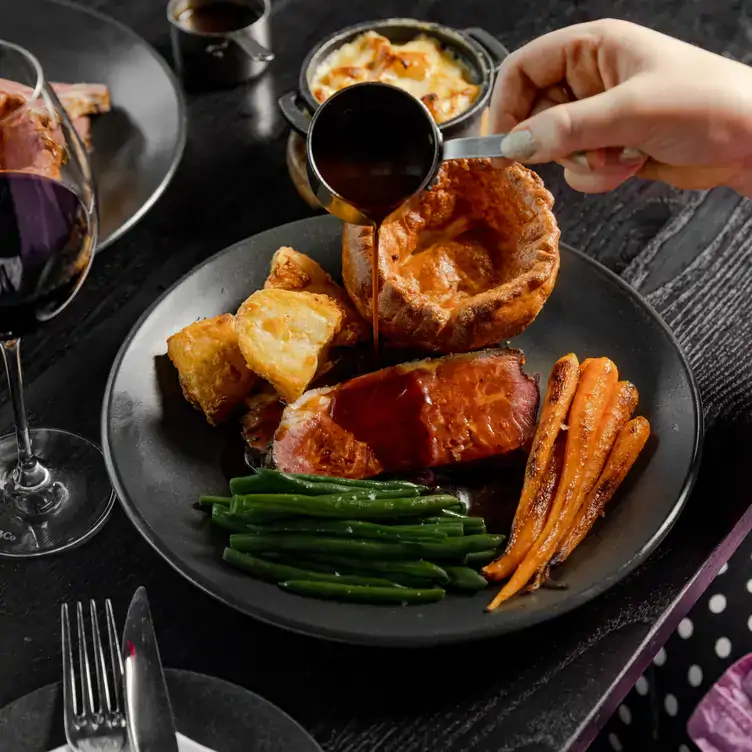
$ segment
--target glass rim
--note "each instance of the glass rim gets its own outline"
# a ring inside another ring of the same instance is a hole
[[[25,48],[19,45],[0,38],[0,47],[4,47],[14,51],[26,59],[34,70],[36,75],[36,82],[32,89],[32,94],[27,98],[25,103],[27,106],[39,99],[43,90],[45,83],[43,68],[37,58]],[[14,115],[17,111],[15,110],[0,118],[1,122]]]

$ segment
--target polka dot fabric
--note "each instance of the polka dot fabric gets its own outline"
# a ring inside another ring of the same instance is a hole
[[[694,709],[710,687],[731,664],[752,650],[752,535],[740,547],[728,563],[722,567],[706,592],[656,655],[590,748],[591,752],[699,752],[686,733],[686,723]]]

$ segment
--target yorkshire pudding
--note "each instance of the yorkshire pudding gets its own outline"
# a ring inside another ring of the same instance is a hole
[[[560,234],[552,209],[553,197],[536,174],[516,162],[504,168],[495,168],[489,160],[455,160],[444,163],[433,186],[407,203],[382,225],[379,236],[378,284],[379,288],[378,307],[380,332],[395,343],[440,352],[466,352],[518,335],[535,319],[553,289],[559,266],[558,242]],[[347,291],[361,314],[370,321],[374,228],[346,224],[343,233],[343,278]]]

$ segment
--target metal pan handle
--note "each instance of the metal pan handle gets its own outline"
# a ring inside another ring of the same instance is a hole
[[[471,27],[463,30],[464,34],[469,37],[483,48],[491,58],[494,66],[494,70],[497,71],[503,61],[510,53],[508,49],[497,39],[485,29],[478,27]]]
[[[299,95],[297,91],[291,91],[282,95],[278,100],[278,105],[283,115],[291,127],[298,133],[303,136],[307,136],[310,125],[310,116],[299,106]]]

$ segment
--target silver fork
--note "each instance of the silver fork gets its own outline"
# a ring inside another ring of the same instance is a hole
[[[68,604],[62,604],[61,617],[63,676],[64,720],[66,739],[71,748],[79,752],[120,752],[126,745],[127,736],[122,689],[123,665],[111,601],[107,599],[105,603],[109,659],[104,650],[95,600],[90,601],[90,618],[92,634],[93,658],[96,682],[96,704],[84,620],[84,611],[81,601],[76,606],[78,657],[78,681],[76,676],[71,635]]]

